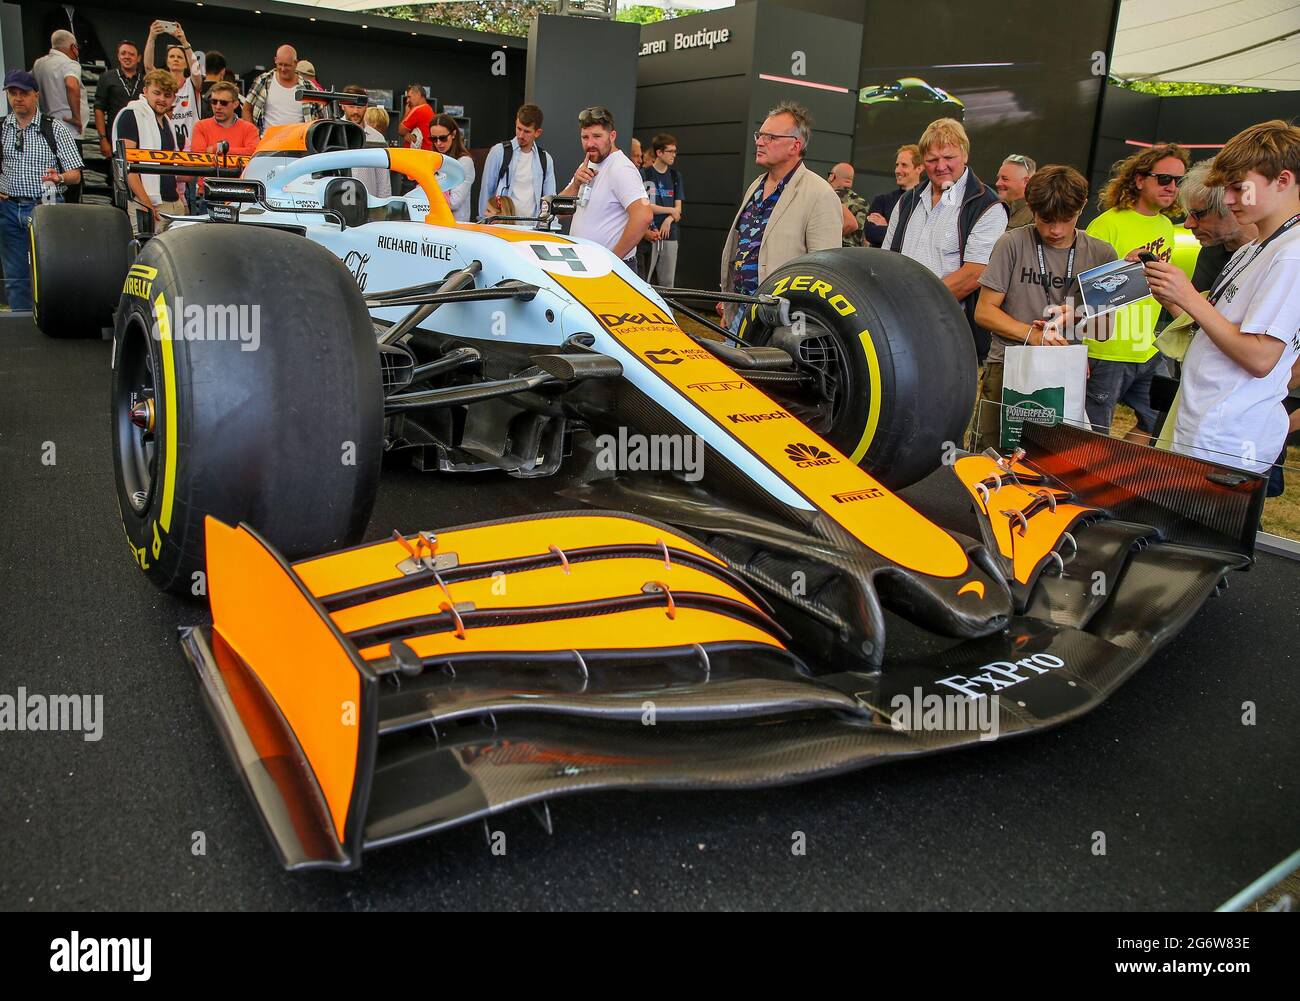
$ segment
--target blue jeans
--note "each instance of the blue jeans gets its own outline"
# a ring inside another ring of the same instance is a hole
[[[0,201],[0,258],[3,262],[5,291],[9,307],[14,311],[31,311],[33,307],[29,253],[29,229],[32,212],[39,202],[33,200],[7,199]]]

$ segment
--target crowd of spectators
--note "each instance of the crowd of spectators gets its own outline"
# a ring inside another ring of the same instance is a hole
[[[1071,165],[1044,165],[1021,153],[1006,154],[991,185],[970,169],[971,141],[959,120],[940,118],[896,152],[893,189],[868,200],[856,191],[854,165],[836,162],[825,178],[806,167],[814,126],[806,109],[788,100],[773,108],[754,136],[757,176],[744,193],[726,236],[721,259],[720,290],[753,296],[771,271],[806,252],[841,247],[875,247],[909,256],[936,274],[967,318],[980,366],[979,399],[968,445],[989,448],[997,443],[1006,347],[1087,344],[1086,414],[1094,431],[1111,432],[1117,404],[1128,404],[1137,419],[1129,440],[1163,444],[1251,469],[1268,469],[1290,427],[1280,403],[1300,371],[1300,222],[1300,129],[1277,120],[1236,135],[1213,160],[1192,166],[1188,150],[1173,143],[1144,148],[1116,165],[1097,202],[1101,212],[1082,232],[1077,224],[1089,198],[1088,181]],[[614,116],[601,105],[584,109],[576,122],[584,161],[560,189],[553,158],[542,146],[544,111],[531,103],[517,109],[514,136],[489,148],[479,176],[457,119],[438,113],[420,84],[406,90],[396,142],[412,148],[437,151],[461,164],[465,180],[445,192],[456,220],[537,217],[545,197],[558,193],[577,199],[570,232],[603,245],[650,282],[675,285],[685,198],[676,137],[664,131],[620,149]],[[315,66],[288,43],[275,51],[274,64],[241,92],[220,51],[197,57],[181,24],[154,20],[142,47],[123,39],[94,90],[93,123],[105,158],[117,146],[248,155],[268,128],[311,121],[325,115],[325,104],[303,99],[303,91],[324,89]],[[78,142],[91,117],[74,34],[60,29],[32,68],[5,76],[10,113],[0,120],[0,250],[10,308],[31,307],[26,229],[39,202],[78,200],[83,168]],[[201,179],[132,175],[126,188],[137,231],[160,232],[170,216],[206,211]],[[1088,317],[1080,307],[1078,274],[1114,260],[1142,261],[1153,296],[1101,317]],[[1186,333],[1181,392],[1167,420],[1152,401],[1156,374],[1177,367],[1156,345],[1165,324]],[[366,145],[385,146],[389,120],[385,108],[343,104],[343,115],[364,129]],[[1202,246],[1191,278],[1172,265],[1175,219],[1182,219]],[[374,198],[396,194],[390,172],[372,168],[355,171]],[[747,311],[719,302],[723,323],[740,332]],[[365,95],[355,83],[342,92]]]

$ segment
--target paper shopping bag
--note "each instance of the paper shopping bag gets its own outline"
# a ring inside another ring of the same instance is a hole
[[[1025,420],[1054,427],[1063,420],[1078,424],[1084,423],[1087,373],[1087,347],[1081,344],[1065,346],[1009,346],[1005,352],[1002,399],[1001,448],[1008,451],[1019,446]]]

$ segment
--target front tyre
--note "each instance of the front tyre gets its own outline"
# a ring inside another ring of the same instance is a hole
[[[939,466],[946,449],[959,445],[974,408],[977,374],[976,349],[964,314],[943,283],[922,265],[902,255],[877,249],[852,248],[812,252],[769,273],[758,291],[790,299],[792,315],[803,321],[803,337],[798,339],[799,324],[785,332],[755,326],[741,333],[755,344],[777,343],[794,350],[798,365],[819,380],[816,391],[797,399],[773,394],[794,413],[888,487],[896,490],[922,479]],[[796,334],[795,342],[781,340],[790,331]]]
[[[299,236],[251,226],[210,224],[179,228],[148,241],[134,265],[115,317],[112,381],[112,437],[117,496],[122,522],[137,565],[159,589],[197,594],[204,563],[204,517],[210,514],[230,524],[246,522],[291,559],[354,544],[364,532],[376,494],[382,449],[382,394],[373,328],[355,280],[332,254]]]

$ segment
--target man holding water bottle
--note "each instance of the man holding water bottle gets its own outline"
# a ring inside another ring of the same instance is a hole
[[[579,115],[580,137],[586,159],[575,173],[570,184],[558,194],[579,197],[569,233],[575,237],[588,239],[607,247],[636,273],[635,249],[652,221],[653,213],[640,172],[628,157],[615,146],[617,138],[612,115],[605,107],[586,108]]]

